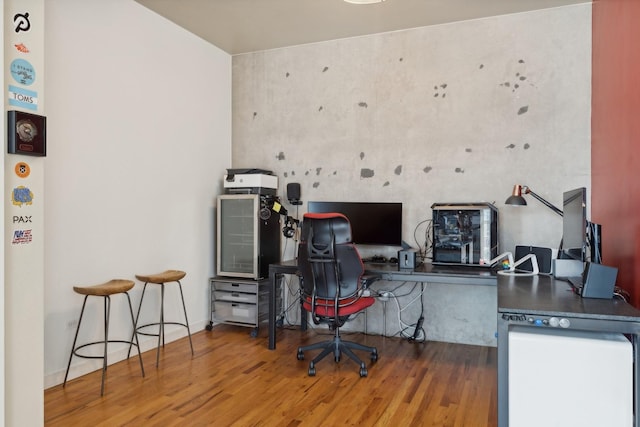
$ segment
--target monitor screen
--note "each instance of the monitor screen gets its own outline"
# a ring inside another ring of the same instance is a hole
[[[586,197],[586,188],[582,187],[577,189],[567,191],[563,193],[563,238],[562,242],[563,254],[573,259],[584,261],[587,239],[587,220]]]
[[[352,233],[353,243],[365,245],[381,245],[400,246],[402,242],[402,203],[370,202],[345,202],[312,201],[308,203],[308,213],[326,213],[335,212],[344,214],[350,221]]]

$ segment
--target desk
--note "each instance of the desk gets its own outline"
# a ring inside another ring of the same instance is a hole
[[[638,415],[640,392],[640,387],[638,341],[640,330],[640,311],[620,300],[590,299],[580,297],[574,293],[568,283],[541,275],[532,277],[498,276],[498,426],[505,427],[509,424],[508,378],[509,370],[509,328],[516,326],[530,329],[541,328],[552,329],[557,319],[564,319],[564,326],[568,329],[596,332],[610,332],[632,335],[632,345],[634,356],[634,402],[635,426],[639,427],[640,419]]]
[[[392,281],[425,282],[435,281],[447,284],[478,285],[496,286],[497,282],[496,277],[489,269],[480,267],[452,266],[433,265],[429,263],[425,263],[413,269],[399,269],[397,265],[380,263],[365,263],[365,274],[372,274],[379,275],[382,280]],[[293,275],[297,273],[297,260],[290,260],[269,265],[269,312],[268,316],[269,326],[269,333],[268,348],[273,351],[276,347],[276,301],[277,283],[281,276],[286,274]]]

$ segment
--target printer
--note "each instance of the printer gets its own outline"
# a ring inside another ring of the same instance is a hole
[[[278,178],[271,171],[260,169],[250,168],[248,169],[228,169],[224,177],[223,187],[226,194],[249,194],[276,195],[278,186]]]

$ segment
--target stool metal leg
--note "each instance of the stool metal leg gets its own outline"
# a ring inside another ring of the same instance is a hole
[[[139,318],[143,301],[146,290],[147,284],[149,283],[145,283],[143,287],[143,289],[136,316],[135,315],[134,328],[133,332],[132,334],[131,341],[132,343],[135,335],[137,340],[137,330]],[[131,344],[128,351],[127,358],[129,358],[131,350],[132,344]],[[138,351],[140,351],[140,347],[138,347]],[[127,295],[129,297],[128,292]]]
[[[191,350],[192,355],[193,357],[194,353],[192,341],[189,324],[188,320],[187,315],[186,307],[184,299],[182,287],[180,282],[178,279],[177,283],[178,283],[184,312],[185,318],[185,325],[187,329]]]
[[[110,297],[105,295],[104,300],[104,345],[103,364],[101,386],[101,396],[105,395],[104,394],[104,386],[105,376],[107,368],[107,357],[108,337],[110,314]]]
[[[156,356],[156,367],[160,366],[159,365],[159,361],[160,349],[161,341],[163,348],[165,343],[164,338],[164,294],[165,288],[164,283],[161,283],[161,291],[160,314],[160,319],[158,333],[157,355]]]
[[[134,332],[135,344],[137,348],[138,352],[138,356],[142,374],[143,378],[145,375],[140,348],[138,337],[138,335],[136,331],[136,319],[134,319],[134,316],[130,297],[127,291],[125,293],[127,297],[131,318]],[[129,350],[130,352],[131,347],[131,343]],[[131,341],[133,344],[133,337]]]
[[[190,329],[187,314],[185,301],[181,284],[179,280],[175,280],[178,284],[181,300],[185,318],[185,323],[183,324],[179,322],[165,322],[165,312],[164,308],[165,292],[165,287],[166,283],[156,283],[161,287],[160,302],[160,317],[158,323],[151,323],[143,325],[138,325],[141,310],[148,282],[145,282],[138,309],[135,319],[134,334],[137,333],[141,335],[153,336],[157,336],[156,367],[159,367],[160,348],[165,346],[165,325],[177,325],[186,327],[187,329],[191,352],[194,356],[194,351]],[[158,328],[157,333],[147,332],[143,332],[142,329],[151,326],[157,326]],[[132,337],[127,358],[130,357],[131,348],[133,345],[133,341],[134,337]]]
[[[79,331],[83,316],[88,296],[85,296],[82,307],[76,330],[75,335],[70,354],[68,364],[64,379],[63,386],[65,388],[72,359],[74,354]]]

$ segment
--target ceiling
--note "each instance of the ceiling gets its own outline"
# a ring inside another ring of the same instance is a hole
[[[348,3],[342,0],[135,0],[139,3],[232,55],[365,35],[522,12],[576,4],[591,3],[591,0],[387,0],[381,3],[360,5]]]

